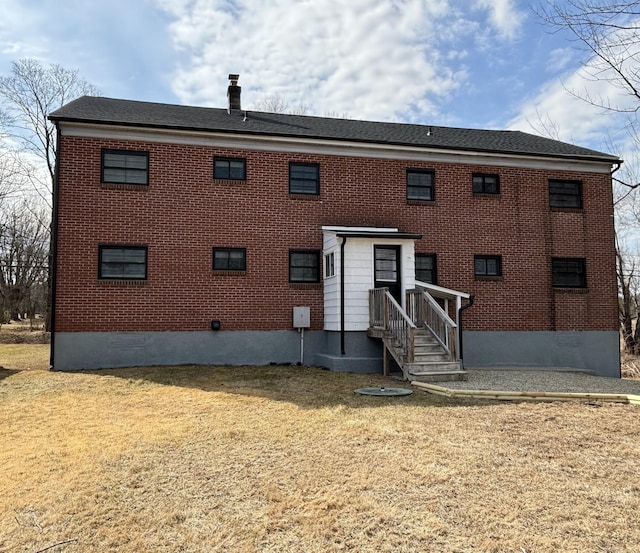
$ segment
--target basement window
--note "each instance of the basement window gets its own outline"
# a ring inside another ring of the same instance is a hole
[[[98,276],[100,279],[123,280],[147,280],[147,246],[115,245],[99,245],[99,269]]]
[[[586,288],[586,260],[583,258],[552,258],[552,283],[554,287],[577,288]]]
[[[122,184],[146,186],[149,184],[148,176],[149,153],[144,151],[113,150],[109,149],[102,149],[101,178],[101,183]]]

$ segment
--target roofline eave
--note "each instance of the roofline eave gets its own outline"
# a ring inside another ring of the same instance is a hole
[[[525,152],[511,150],[487,149],[478,148],[474,149],[452,146],[442,146],[389,141],[382,141],[334,137],[330,138],[312,135],[306,136],[284,133],[271,133],[256,131],[239,131],[235,129],[212,129],[175,125],[160,125],[104,120],[97,121],[92,119],[51,116],[47,117],[52,121],[62,124],[67,123],[101,127],[123,127],[129,129],[151,130],[184,133],[194,133],[202,135],[213,135],[218,134],[233,135],[237,138],[250,140],[257,137],[296,141],[301,142],[314,142],[322,144],[330,144],[335,142],[343,144],[348,143],[365,146],[378,145],[382,147],[396,147],[430,151],[460,153],[477,153],[495,156],[504,155],[531,158],[593,162],[613,165],[624,162],[619,157],[607,155],[598,156]]]

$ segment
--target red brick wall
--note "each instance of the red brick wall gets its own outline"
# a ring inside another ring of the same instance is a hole
[[[288,249],[322,249],[322,225],[397,227],[403,231],[424,234],[416,244],[416,253],[437,253],[438,284],[477,295],[475,307],[465,313],[465,328],[471,330],[617,330],[616,294],[610,180],[608,175],[540,170],[222,149],[212,147],[114,141],[64,136],[61,140],[56,331],[165,330],[207,330],[211,319],[219,319],[226,330],[290,329],[293,305],[311,305],[312,328],[322,329],[323,302],[321,285],[290,285],[288,281]],[[150,186],[141,191],[100,187],[101,151],[101,147],[150,151]],[[132,284],[98,281],[98,247],[99,243],[148,244],[148,281]],[[552,290],[550,257],[586,257],[588,288],[580,291]],[[321,198],[290,198],[288,191],[289,161],[319,162]],[[574,211],[551,211],[548,199],[548,178],[582,179],[584,209]],[[406,204],[406,167],[435,168],[435,202],[419,205]],[[219,275],[212,272],[212,247],[246,247],[248,268],[245,275]],[[247,181],[241,185],[213,181],[213,155],[245,157],[247,161]],[[499,280],[479,280],[474,277],[473,254],[502,255],[503,275]],[[500,195],[474,195],[471,190],[472,172],[499,173]]]

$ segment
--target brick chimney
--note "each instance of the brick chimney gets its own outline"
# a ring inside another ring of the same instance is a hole
[[[231,112],[231,110],[241,110],[241,87],[237,85],[239,74],[229,74],[230,86],[229,84],[227,93],[228,101],[228,112]]]

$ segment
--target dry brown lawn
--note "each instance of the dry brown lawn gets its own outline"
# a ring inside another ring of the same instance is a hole
[[[352,393],[355,388],[393,382],[379,377],[332,373],[315,368],[272,366],[259,368],[237,367],[173,367],[69,373],[0,369],[0,552],[230,552],[529,552],[633,552],[640,550],[640,407],[616,404],[464,402],[435,397],[419,391],[405,398],[364,397]]]

